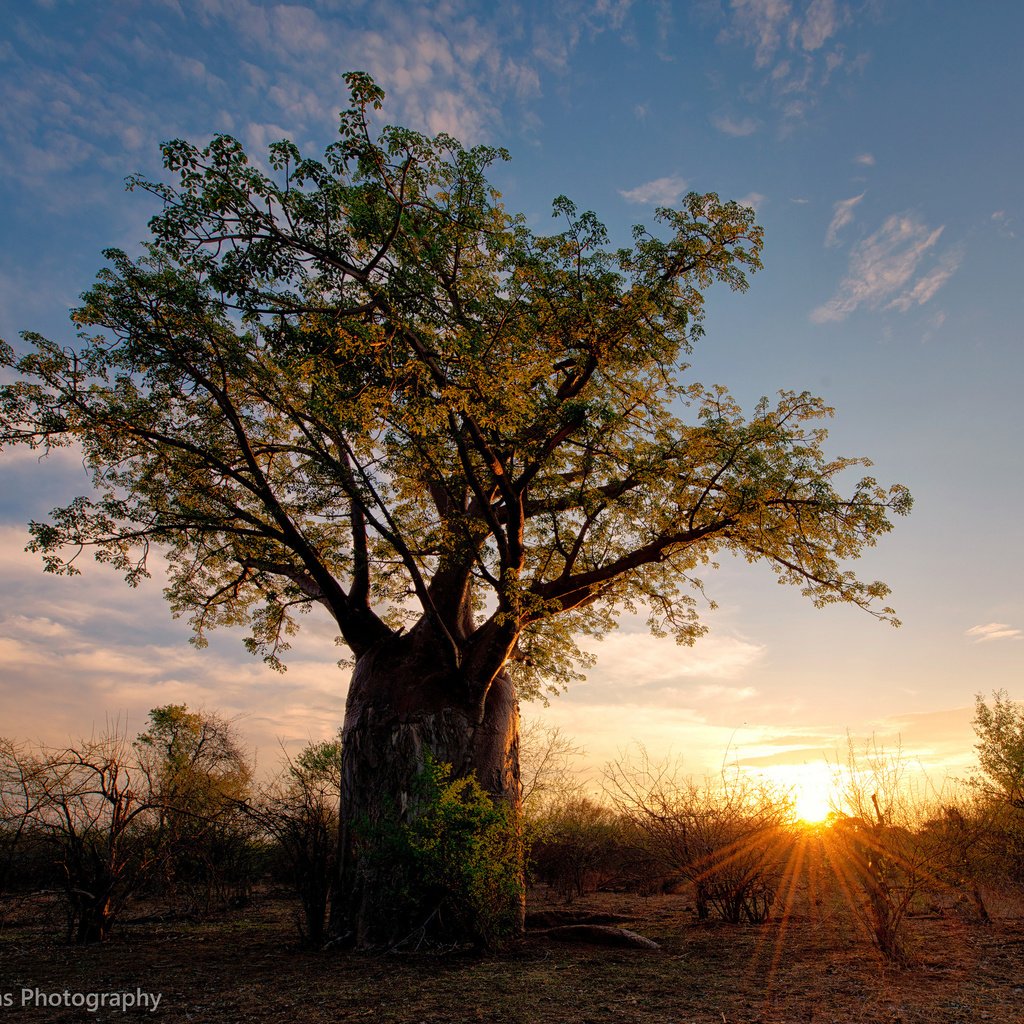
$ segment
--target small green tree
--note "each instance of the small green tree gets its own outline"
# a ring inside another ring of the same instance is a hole
[[[979,692],[976,696],[975,714],[973,725],[979,741],[976,745],[981,770],[988,790],[1019,810],[1024,810],[1024,704],[1010,699],[1005,690],[993,691],[991,707]]]
[[[138,736],[134,745],[138,757],[152,779],[161,814],[152,840],[161,852],[166,894],[190,912],[207,912],[215,900],[222,901],[247,889],[249,848],[241,805],[249,795],[253,769],[230,723],[215,713],[191,711],[184,705],[165,705],[149,711],[150,728]]]
[[[1020,884],[1024,879],[1024,703],[1010,699],[1005,690],[993,691],[991,704],[987,703],[980,693],[976,695],[975,732],[979,741],[976,745],[981,773],[975,776],[974,783],[991,805],[989,837],[993,852],[993,860],[1004,879]]]

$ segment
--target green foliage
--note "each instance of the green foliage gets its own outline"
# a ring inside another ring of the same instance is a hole
[[[150,726],[134,743],[135,753],[150,779],[160,814],[151,838],[160,855],[164,894],[193,913],[208,912],[214,904],[246,895],[251,882],[254,851],[241,805],[250,793],[253,769],[230,723],[215,713],[190,711],[186,705],[167,705],[150,710]]]
[[[220,808],[229,803],[244,798],[252,779],[252,769],[230,723],[215,713],[189,711],[188,705],[163,705],[150,711],[150,727],[136,738],[135,746],[141,760],[150,767],[168,804],[197,815]]]
[[[372,848],[366,860],[377,882],[373,893],[380,912],[394,922],[394,943],[399,946],[418,946],[425,935],[457,942],[469,939],[482,946],[493,946],[516,933],[520,925],[516,908],[523,906],[522,842],[515,816],[503,802],[493,800],[472,777],[452,778],[451,765],[435,763],[430,757],[415,784],[415,811],[407,821],[394,820],[363,831]]]
[[[993,692],[991,708],[980,694],[976,694],[976,711],[973,725],[979,741],[976,745],[980,766],[990,790],[1019,810],[1024,810],[1024,704],[1009,699],[1005,690]]]
[[[13,380],[0,389],[0,443],[41,448],[77,444],[93,474],[95,495],[74,499],[30,530],[49,572],[78,572],[77,552],[90,549],[134,583],[147,573],[147,552],[158,544],[169,559],[171,609],[191,618],[198,644],[216,624],[248,625],[248,647],[277,668],[303,610],[326,606],[356,658],[416,623],[479,697],[508,668],[525,696],[560,686],[587,666],[575,638],[613,629],[620,609],[646,610],[652,630],[691,643],[702,631],[696,608],[701,572],[722,551],[765,562],[817,604],[850,601],[890,620],[884,583],[859,580],[841,565],[875,543],[911,505],[907,491],[865,477],[844,495],[836,487],[864,459],[826,457],[821,423],[832,411],[816,396],[786,391],[745,415],[725,390],[688,380],[685,359],[704,332],[704,292],[716,282],[741,291],[761,264],[762,232],[749,208],[710,193],[687,195],[678,209],[658,209],[656,228],[635,227],[632,246],[612,249],[599,218],[560,196],[553,204],[559,229],[539,235],[504,207],[486,177],[506,151],[370,123],[383,93],[366,74],[353,73],[337,141],[316,161],[285,140],[270,146],[268,175],[228,135],[200,147],[178,139],[162,147],[168,181],[130,181],[160,203],[141,259],[115,249],[73,318],[81,334],[73,347],[27,333],[23,352],[0,343],[0,361]]]
[[[303,785],[329,788],[340,794],[341,784],[342,760],[341,735],[340,729],[335,739],[309,743],[288,765],[287,774],[298,783]]]

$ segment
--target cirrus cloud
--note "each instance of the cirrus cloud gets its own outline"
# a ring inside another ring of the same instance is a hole
[[[1021,639],[1024,635],[1024,631],[1005,623],[993,622],[974,626],[965,631],[965,635],[975,643],[981,643],[1004,639]]]
[[[741,137],[748,136],[756,132],[758,128],[758,122],[752,117],[735,118],[727,115],[713,115],[710,119],[713,126],[723,134],[734,137]]]
[[[877,231],[856,245],[849,258],[848,272],[832,298],[811,312],[810,319],[818,323],[842,321],[859,307],[893,309],[904,312],[931,299],[959,267],[961,256],[959,250],[951,249],[937,256],[934,251],[945,226],[932,229],[910,212],[890,216]],[[932,266],[925,266],[929,260],[937,260]]]
[[[834,214],[826,233],[825,244],[830,247],[838,242],[838,234],[841,229],[851,222],[854,216],[853,210],[861,201],[866,193],[862,191],[859,195],[843,200],[837,201],[833,206]]]

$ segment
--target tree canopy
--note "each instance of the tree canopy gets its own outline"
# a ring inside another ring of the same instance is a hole
[[[991,707],[980,693],[976,695],[973,725],[979,742],[975,745],[978,755],[979,763],[987,788],[1016,808],[1024,810],[1024,703],[1011,700],[1004,689],[993,692]]]
[[[218,135],[203,149],[179,140],[162,147],[171,183],[129,179],[162,203],[140,257],[114,250],[74,316],[80,341],[68,347],[29,333],[22,355],[3,343],[2,360],[18,377],[0,391],[0,441],[40,447],[80,444],[96,489],[30,527],[49,572],[74,573],[83,548],[138,582],[154,544],[169,556],[168,598],[175,613],[190,615],[198,643],[215,624],[249,624],[248,647],[277,666],[301,611],[323,604],[356,659],[401,630],[427,630],[451,667],[483,689],[507,665],[526,695],[570,679],[585,660],[573,638],[608,631],[620,609],[644,610],[652,630],[689,642],[702,632],[694,597],[703,567],[723,551],[765,562],[817,604],[851,602],[894,622],[884,583],[860,580],[845,567],[911,507],[907,490],[865,477],[840,494],[840,476],[867,460],[829,457],[822,450],[828,406],[810,394],[785,392],[745,416],[726,390],[690,381],[685,360],[703,331],[703,294],[716,280],[741,291],[760,264],[762,234],[750,209],[708,193],[656,211],[657,228],[635,227],[631,246],[613,249],[599,219],[561,196],[553,203],[560,230],[543,236],[505,209],[486,172],[506,151],[370,123],[384,95],[366,74],[352,73],[338,139],[319,160],[305,158],[291,141],[272,144],[265,172],[228,136]]]

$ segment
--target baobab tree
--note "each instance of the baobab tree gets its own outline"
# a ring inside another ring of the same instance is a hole
[[[635,228],[632,247],[612,249],[599,219],[560,196],[553,204],[562,230],[541,236],[505,209],[486,172],[506,151],[370,123],[384,95],[368,75],[352,72],[338,139],[318,162],[285,140],[269,146],[270,175],[252,165],[237,140],[219,134],[203,149],[179,140],[162,147],[169,182],[130,181],[161,202],[141,257],[114,250],[74,316],[80,339],[70,347],[28,334],[29,352],[2,351],[19,379],[2,390],[2,441],[38,447],[79,444],[96,488],[32,526],[32,544],[53,573],[77,572],[76,552],[87,547],[137,582],[154,544],[168,557],[170,606],[191,617],[198,642],[213,625],[247,624],[249,649],[277,666],[301,611],[320,605],[332,617],[353,661],[343,732],[343,880],[335,927],[373,944],[380,925],[369,900],[376,882],[370,822],[417,813],[413,784],[427,753],[516,811],[519,797],[517,699],[574,679],[581,667],[580,637],[613,629],[615,609],[644,609],[652,630],[691,643],[702,631],[694,593],[702,567],[724,551],[765,563],[819,605],[847,601],[889,620],[885,584],[861,580],[844,568],[910,507],[909,493],[866,477],[840,493],[838,477],[865,460],[825,456],[820,421],[831,412],[818,397],[786,392],[745,416],[726,390],[691,381],[683,361],[702,333],[704,292],[716,281],[741,291],[760,262],[762,235],[750,209],[712,194],[689,194],[677,209],[658,209],[656,230]]]

